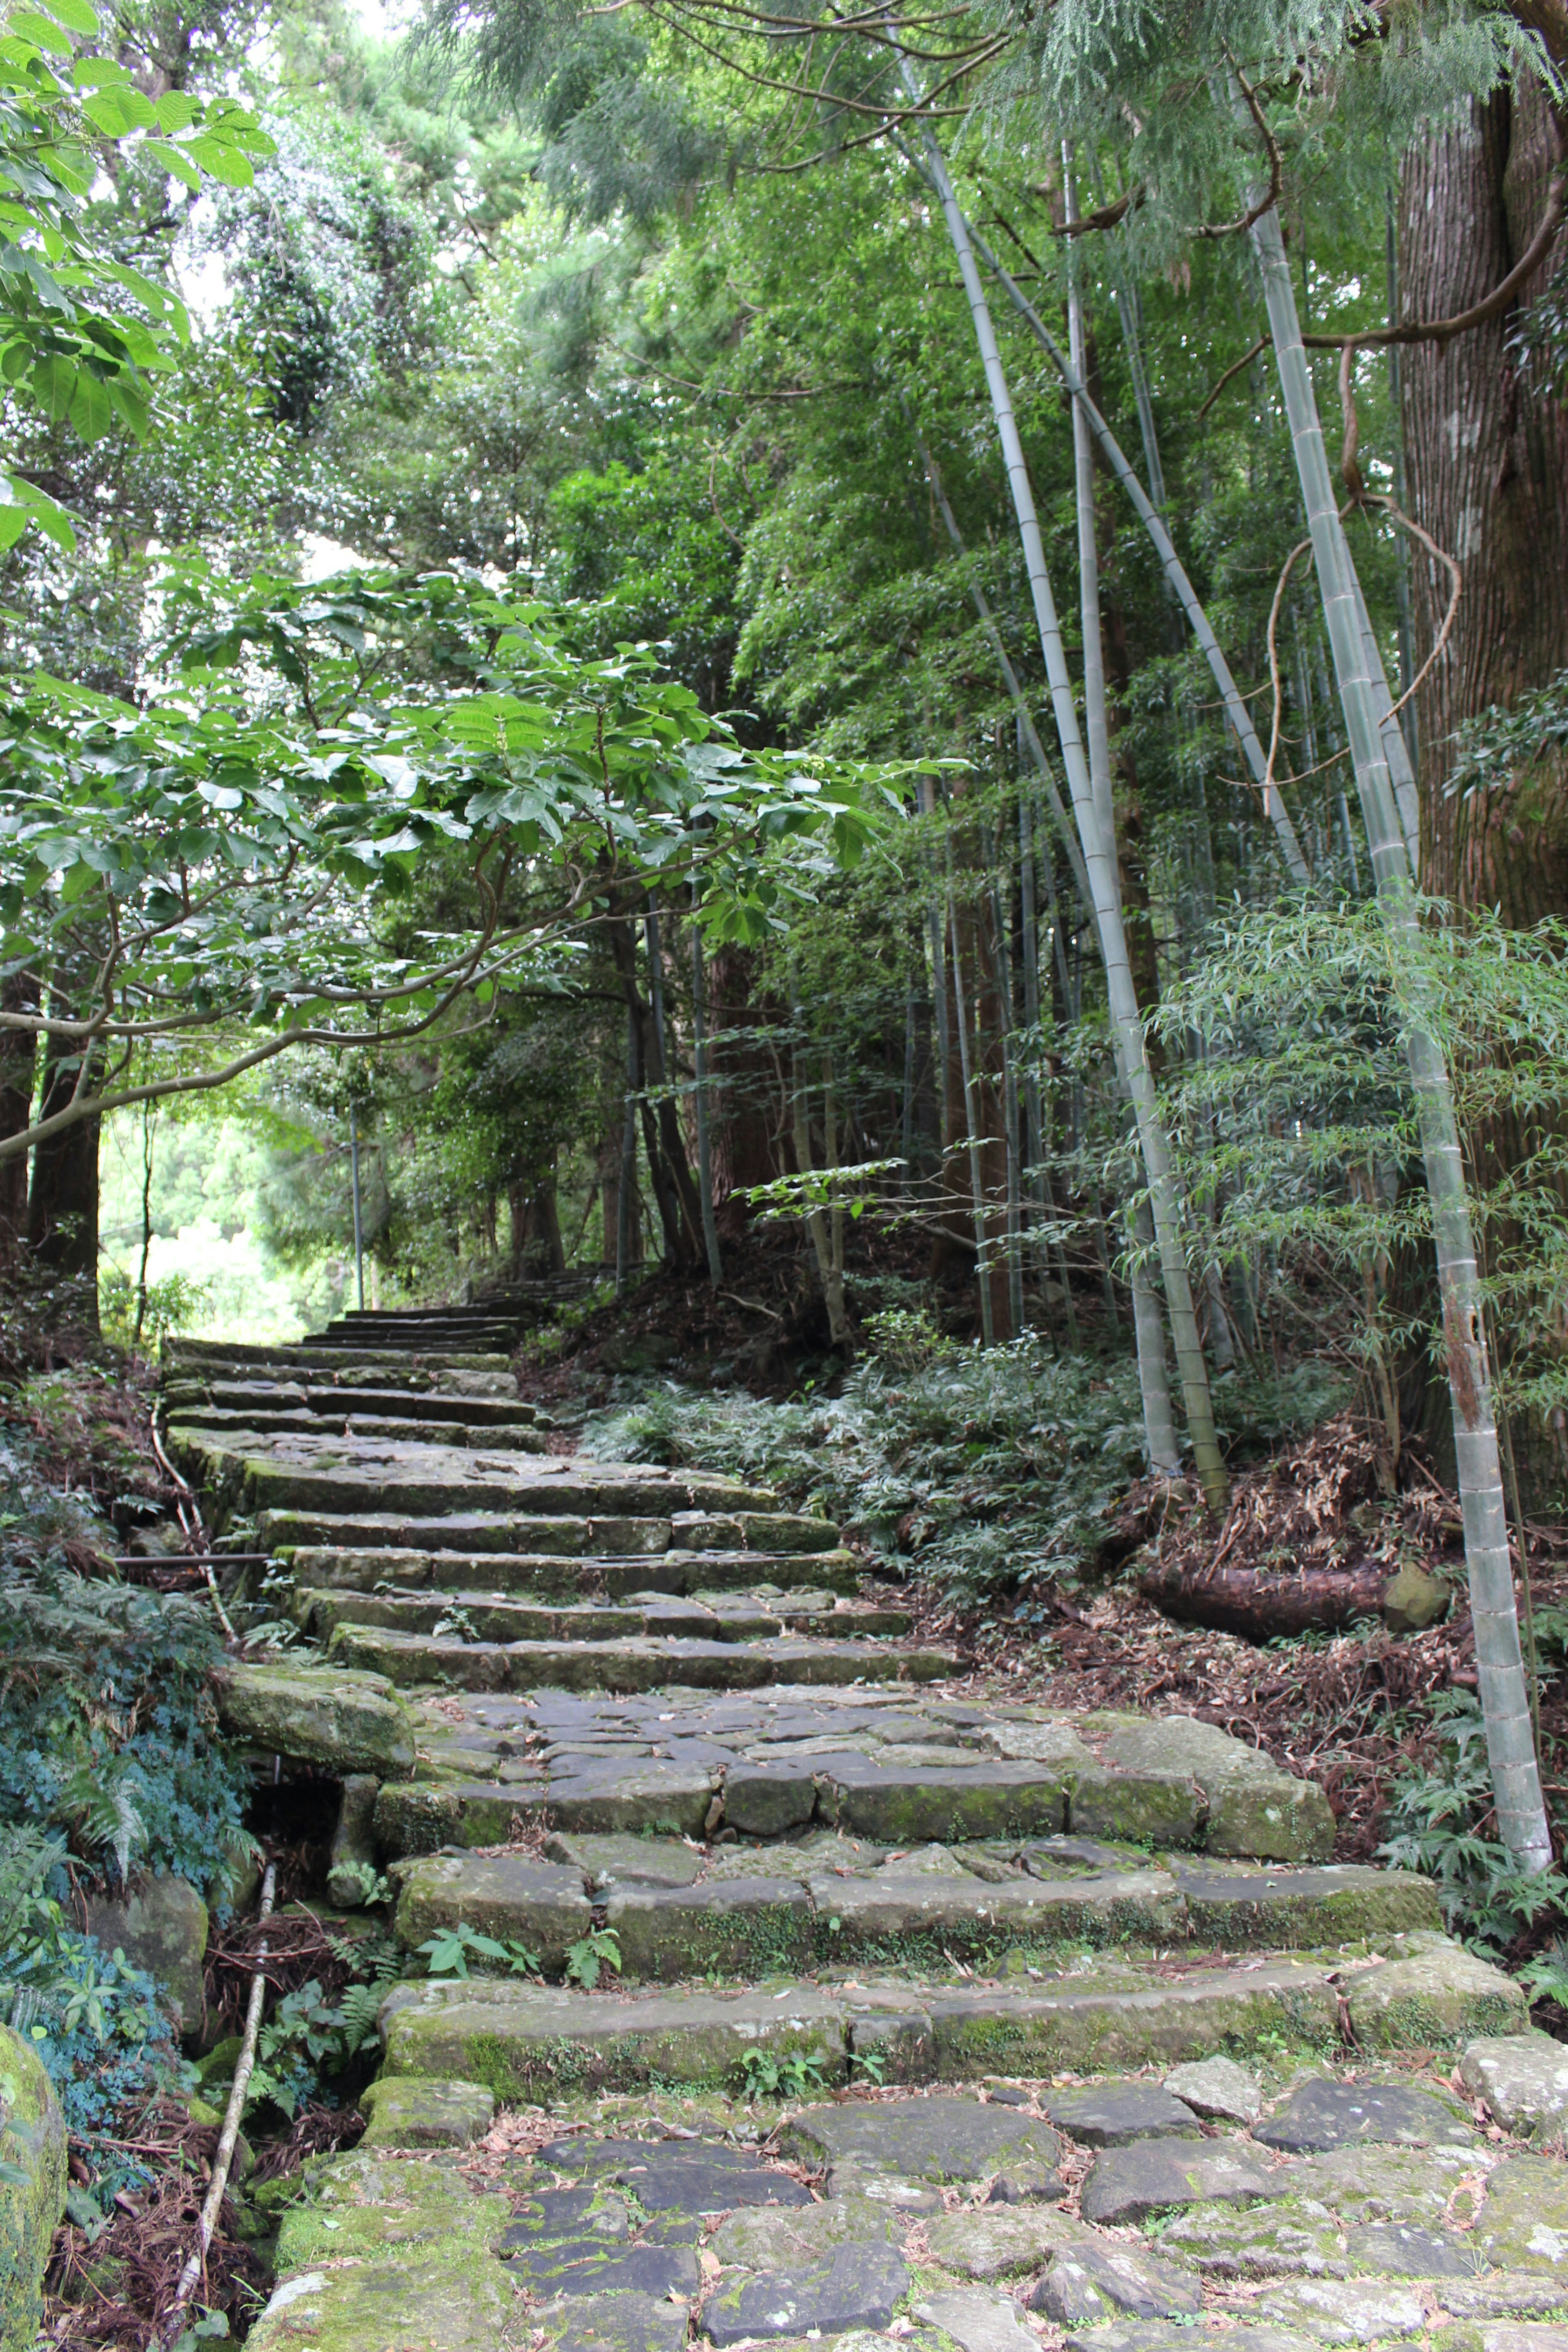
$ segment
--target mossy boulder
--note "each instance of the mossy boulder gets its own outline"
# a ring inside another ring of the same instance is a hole
[[[161,1874],[121,1897],[88,1898],[86,1932],[97,1938],[106,1954],[122,1950],[127,1959],[153,1977],[174,2008],[182,2032],[194,2032],[200,2027],[205,2011],[204,1961],[209,1926],[207,1906],[184,1878]]]
[[[320,1767],[344,1776],[364,1773],[386,1780],[408,1775],[415,1767],[415,1744],[412,1719],[384,1676],[343,1668],[289,1664],[227,1666],[218,1686],[219,1717],[225,1731],[262,1753]]]
[[[1516,2034],[1530,2025],[1528,2000],[1520,1983],[1442,1935],[1418,1933],[1390,1939],[1388,1962],[1350,1976],[1343,1988],[1351,2031],[1363,2047],[1452,2047],[1478,2037]]]
[[[29,2352],[40,2318],[42,2281],[54,2233],[64,2210],[67,2184],[67,2134],[62,2114],[37,2053],[8,2028],[0,2025],[0,2162],[7,2170],[0,2179],[0,2352]]]

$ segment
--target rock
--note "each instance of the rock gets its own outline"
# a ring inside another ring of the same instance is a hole
[[[1352,2034],[1363,2046],[1432,2047],[1456,2044],[1483,2035],[1508,2034],[1529,2025],[1528,2005],[1522,1987],[1501,1970],[1478,1958],[1453,1939],[1425,1933],[1396,1939],[1408,1947],[1408,1954],[1349,1976],[1342,1987]]]
[[[1473,2137],[1469,2129],[1442,2100],[1405,2087],[1359,2084],[1347,2084],[1317,2080],[1301,2084],[1272,2118],[1253,2126],[1254,2140],[1292,2154],[1324,2152],[1353,2143],[1393,2143],[1405,2146],[1469,2145]]]
[[[416,1759],[413,1728],[405,1709],[384,1676],[339,1667],[244,1664],[225,1666],[216,1685],[220,1723],[229,1735],[267,1755],[323,1767],[342,1776],[363,1773],[395,1779],[412,1772]]]
[[[756,2154],[715,2141],[611,2139],[597,2141],[580,2139],[552,2143],[539,2152],[541,2159],[564,2169],[584,2170],[595,2180],[629,2192],[647,2212],[696,2214],[731,2211],[741,2208],[766,2206],[811,2207],[810,2191],[791,2175],[768,2168]]]
[[[747,2277],[735,2285],[722,2285],[703,2308],[701,2326],[710,2342],[722,2348],[750,2337],[801,2336],[816,2330],[827,2336],[853,2328],[885,2329],[910,2284],[910,2273],[900,2255],[889,2245],[839,2246],[827,2261],[803,2270]]]
[[[1321,2202],[1293,2196],[1267,2207],[1237,2208],[1213,2204],[1177,2213],[1161,2232],[1161,2251],[1194,2265],[1202,2275],[1219,2281],[1255,2281],[1279,2277],[1345,2275],[1348,2268],[1342,2226]]]
[[[1415,1566],[1405,1564],[1384,1587],[1383,1597],[1384,1622],[1390,1633],[1409,1633],[1424,1630],[1445,1617],[1452,1601],[1451,1588]]]
[[[600,2233],[547,2242],[509,2228],[502,2234],[498,2247],[518,2284],[536,2296],[602,2296],[626,2293],[681,2301],[689,2307],[696,2300],[701,2276],[694,2249],[650,2243],[608,2246]]]
[[[1266,2321],[1302,2330],[1327,2346],[1349,2347],[1419,2335],[1427,2324],[1421,2298],[1408,2288],[1384,2283],[1298,2279],[1268,2294],[1256,2307]]]
[[[612,1833],[563,1836],[556,1833],[545,1840],[545,1859],[577,1868],[595,1889],[620,1885],[680,1887],[692,1885],[702,1867],[702,1853],[682,1842]]]
[[[415,1950],[437,1929],[461,1923],[499,1941],[517,1940],[534,1952],[546,1970],[560,1971],[569,1947],[591,1932],[592,1911],[577,1870],[521,1855],[481,1856],[436,1854],[405,1866],[394,1922],[395,1935],[406,1949]]]
[[[1037,2341],[1021,2317],[1016,2305],[1007,2296],[973,2290],[937,2294],[915,2305],[915,2316],[926,2325],[938,2327],[965,2352],[1038,2352]]]
[[[1437,2146],[1422,2151],[1374,2144],[1354,2145],[1300,2159],[1285,2177],[1290,2197],[1316,2201],[1349,2223],[1389,2221],[1426,2228],[1466,2227],[1479,2210],[1481,2193],[1477,2155],[1467,2147]]]
[[[1414,2225],[1376,2222],[1352,2228],[1347,2233],[1347,2252],[1352,2266],[1361,2272],[1398,2276],[1434,2279],[1473,2278],[1478,2264],[1474,2245],[1467,2239],[1449,2238],[1439,2231]]]
[[[632,2234],[632,2213],[626,2200],[591,2182],[563,2189],[540,2189],[517,2210],[506,2234],[512,2245],[590,2234],[604,2242],[626,2242]]]
[[[1053,2168],[1061,2149],[1058,2135],[1037,2118],[1002,2106],[958,2097],[930,2097],[884,2104],[813,2108],[794,2116],[784,2128],[784,2145],[806,2160],[837,2166],[844,2161],[907,2179],[945,2182],[978,2181],[1021,2159]]]
[[[819,2260],[840,2244],[890,2242],[895,2233],[891,2209],[859,2197],[840,2197],[798,2208],[764,2207],[731,2212],[706,2244],[723,2268],[759,2271],[799,2269]]]
[[[426,2147],[467,2146],[489,2129],[496,2110],[493,2095],[479,2084],[414,2078],[383,2078],[369,2084],[357,2102],[369,2125],[360,2144],[361,2147]]]
[[[1184,2063],[1165,2075],[1164,2087],[1202,2118],[1250,2124],[1262,2111],[1262,2094],[1256,2078],[1232,2060],[1221,2056]]]
[[[67,2136],[64,2118],[44,2067],[35,2050],[7,2027],[0,2025],[0,2163],[23,2177],[17,2179],[0,2177],[0,2352],[30,2352],[42,2312],[41,2288],[55,2231],[64,2211],[67,2190]]]
[[[1489,2261],[1501,2269],[1551,2277],[1568,2283],[1568,2165],[1543,2156],[1524,2155],[1510,2158],[1497,2168],[1488,2181],[1486,2202],[1475,2233]]]
[[[277,2266],[280,2277],[318,2266],[429,2254],[444,2263],[468,2263],[481,2256],[488,2262],[510,2215],[507,2198],[474,2190],[450,2158],[390,2154],[363,2147],[310,2169],[301,2197],[285,2211],[279,2231]],[[497,2270],[497,2284],[510,2294],[505,2272]]]
[[[1034,2272],[1052,2253],[1092,2242],[1092,2234],[1083,2224],[1047,2207],[988,2206],[943,2215],[926,2223],[926,2236],[933,2259],[944,2269],[974,2281],[994,2282]]]
[[[941,2214],[944,2210],[940,2190],[925,2182],[910,2180],[847,2160],[834,2164],[827,2181],[834,2199],[862,2200],[896,2216],[905,2217]]]
[[[1112,2243],[1079,2247],[1058,2253],[1045,2277],[1027,2298],[1029,2307],[1067,2328],[1096,2325],[1124,2315],[1140,2319],[1165,2319],[1199,2315],[1203,2307],[1202,2291],[1194,2276],[1137,2249]]]
[[[343,1781],[339,1815],[331,1847],[327,1885],[330,1900],[340,1909],[363,1908],[369,1886],[374,1886],[377,1874],[377,1852],[373,1820],[380,1784],[373,1775],[351,1774]]]
[[[1207,1853],[1285,1861],[1327,1860],[1332,1850],[1334,1822],[1325,1796],[1316,1783],[1285,1774],[1268,1757],[1213,1726],[1182,1716],[1155,1718],[1110,1712],[1081,1717],[1081,1730],[1119,1775],[1141,1774],[1188,1780],[1203,1793],[1207,1812],[1201,1840]],[[1084,1817],[1076,1791],[1072,1805],[1073,1825],[1093,1833],[1126,1833],[1113,1811],[1106,1819]]]
[[[182,2032],[197,2032],[205,2014],[204,1962],[208,1933],[208,1911],[198,1892],[184,1879],[165,1874],[153,1878],[127,1896],[88,1898],[86,1933],[97,1938],[106,1955],[121,1948],[128,1960],[154,1978],[174,2008]]]
[[[622,2293],[586,2305],[577,2298],[531,2312],[531,2321],[548,2334],[555,2352],[681,2352],[687,2342],[689,2315],[684,2304],[636,2293]]]
[[[247,2352],[494,2352],[511,2324],[516,2295],[503,2266],[487,2257],[442,2260],[437,2254],[401,2260],[371,2260],[350,2266],[325,2266],[282,2278],[247,2338]]]
[[[1079,2143],[1095,2147],[1122,2147],[1141,2140],[1202,2137],[1194,2111],[1166,2089],[1141,2082],[1110,2080],[1087,2088],[1042,2093],[1040,2103],[1050,2120]]]
[[[1543,2032],[1478,2040],[1466,2046],[1459,2067],[1461,2080],[1472,2094],[1484,2099],[1490,2113],[1505,2129],[1524,2137],[1568,2111],[1568,2046]]]
[[[1208,2203],[1247,2203],[1279,2195],[1286,2185],[1243,2148],[1217,2142],[1191,2146],[1177,2142],[1143,2142],[1110,2149],[1097,2158],[1083,2189],[1081,2209],[1085,2220],[1103,2223],[1129,2223],[1169,2209]]]

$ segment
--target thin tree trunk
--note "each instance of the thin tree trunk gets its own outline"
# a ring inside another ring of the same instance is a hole
[[[151,1103],[142,1105],[142,1238],[136,1298],[136,1309],[132,1342],[133,1348],[140,1345],[147,1312],[148,1272],[152,1234],[151,1196],[153,1164],[153,1119]]]
[[[966,1130],[983,1345],[989,1349],[995,1342],[988,1258],[986,1207],[982,1169],[978,1113],[973,1080],[969,1024],[963,983],[961,946],[949,852],[947,909],[952,961],[952,972]]]
[[[1405,1050],[1418,1111],[1435,1237],[1479,1685],[1499,1828],[1504,1843],[1526,1873],[1548,1869],[1553,1857],[1535,1748],[1521,1642],[1479,1286],[1462,1156],[1447,1068],[1440,1048],[1413,1009]],[[1353,571],[1338,513],[1278,214],[1270,208],[1253,226],[1279,373],[1378,891],[1396,951],[1421,953],[1407,845],[1400,824],[1376,698],[1365,675],[1367,647],[1352,584]]]
[[[697,883],[692,884],[693,908],[692,928],[694,1101],[697,1135],[702,1231],[711,1286],[717,1291],[723,1276],[714,1204],[706,1041],[705,978],[700,929],[697,918]]]
[[[826,1218],[819,1205],[808,1203],[805,1208],[805,1220],[815,1255],[832,1348],[850,1353],[853,1343],[845,1306],[840,1256],[839,1268],[836,1273],[834,1246]],[[794,1052],[793,1133],[797,1172],[804,1178],[813,1169],[809,1105],[801,1049],[798,1045]],[[804,1036],[804,1014],[797,1000],[793,1011],[797,1034]]]
[[[928,134],[924,143],[970,305],[1021,534],[1064,761],[1074,805],[1105,970],[1112,1025],[1122,1045],[1150,1190],[1162,1266],[1195,1465],[1209,1507],[1221,1510],[1228,1499],[1229,1486],[1214,1422],[1207,1376],[1184,1255],[1179,1194],[1167,1140],[1161,1125],[1129,961],[1115,873],[1115,846],[1101,835],[1025,457],[968,231],[939,150]],[[912,97],[920,94],[905,66]]]
[[[1089,394],[1079,370],[1069,360],[984,236],[971,230],[973,242],[1017,311],[1055,363],[1077,408],[1082,411],[1110,467],[1133,504],[1153,544],[1168,581],[1204,653],[1273,828],[1292,882],[1302,886],[1310,880],[1310,870],[1277,782],[1267,786],[1268,757],[1203,606],[1180,560],[1167,529]]]
[[[661,1146],[668,1180],[678,1200],[686,1232],[685,1264],[695,1264],[702,1253],[703,1217],[700,1202],[691,1175],[675,1101],[671,1094],[672,1074],[665,1011],[660,928],[657,912],[650,905],[645,916],[645,932],[649,971],[649,1003],[652,1018],[649,1084],[659,1095],[658,1117]]]
[[[1090,428],[1081,403],[1072,405],[1079,546],[1085,727],[1090,782],[1097,817],[1105,841],[1116,839],[1099,585],[1099,566]],[[1135,1342],[1149,1466],[1166,1475],[1174,1475],[1180,1460],[1166,1365],[1163,1327],[1158,1299],[1141,1251],[1135,1245],[1131,1268]],[[1068,268],[1069,338],[1072,364],[1080,382],[1085,376],[1086,340],[1076,253],[1069,252]],[[1070,159],[1063,150],[1069,221],[1075,216]],[[1127,1058],[1124,1042],[1117,1040],[1118,1074],[1127,1082]]]
[[[618,1299],[626,1294],[632,1253],[632,1226],[636,1210],[637,1104],[638,1076],[637,1030],[635,1012],[628,1006],[626,1088],[621,1147],[616,1238],[616,1295]]]
[[[29,1030],[0,1028],[0,1138],[8,1139],[25,1132],[30,1121],[37,1059],[37,1035]],[[27,1157],[19,1152],[0,1161],[0,1270],[14,1264],[25,1233],[26,1217]],[[37,1013],[38,988],[26,973],[17,973],[0,983],[0,1008],[11,1013]]]

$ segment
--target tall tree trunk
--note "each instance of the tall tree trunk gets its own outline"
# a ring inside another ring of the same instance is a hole
[[[0,1140],[24,1134],[29,1123],[37,1060],[37,1040],[32,1032],[0,1028]],[[26,1225],[27,1158],[21,1150],[0,1161],[0,1271],[13,1265]],[[0,1009],[13,1013],[37,1013],[37,987],[24,974],[15,974],[0,987]]]
[[[35,1147],[27,1203],[26,1241],[35,1264],[65,1277],[74,1286],[68,1311],[95,1332],[98,1328],[97,1266],[99,1252],[99,1150],[100,1120],[97,1117],[82,1119]],[[68,1061],[50,1060],[46,1066],[41,1118],[46,1119],[67,1108],[76,1090],[79,1065],[75,1057]]]
[[[1535,1875],[1552,1860],[1521,1651],[1479,1279],[1463,1161],[1446,1064],[1415,1003],[1407,1007],[1406,1055],[1418,1114],[1432,1213],[1480,1692],[1499,1831],[1521,1868]],[[1278,213],[1271,206],[1252,227],[1323,604],[1324,614],[1380,898],[1394,941],[1416,948],[1408,845],[1398,814],[1379,698],[1367,674],[1369,643],[1361,623],[1353,565],[1338,512]]]
[[[692,1217],[687,1218],[668,1156],[672,1141],[689,1191],[692,1187],[671,1105],[667,1101],[655,1108],[648,1093],[664,1086],[664,1067],[653,1008],[643,996],[638,982],[637,943],[632,917],[623,911],[607,918],[607,936],[627,1011],[631,1089],[640,1117],[650,1181],[663,1234],[667,1265],[674,1271],[686,1271],[700,1261],[700,1213],[692,1192]]]
[[[1414,518],[1464,565],[1465,587],[1449,647],[1418,691],[1423,887],[1466,908],[1495,908],[1519,928],[1568,910],[1568,761],[1560,747],[1488,793],[1447,797],[1457,729],[1486,709],[1547,683],[1568,661],[1568,405],[1534,390],[1509,344],[1519,324],[1517,308],[1445,344],[1416,343],[1403,356],[1404,423]],[[1450,317],[1480,300],[1510,271],[1539,222],[1553,154],[1548,106],[1536,83],[1464,106],[1457,119],[1429,131],[1405,158],[1400,194],[1401,309],[1410,318]],[[1447,601],[1447,582],[1424,556],[1415,564],[1417,657],[1432,643]],[[1554,266],[1550,256],[1517,305],[1521,310],[1542,289]]]

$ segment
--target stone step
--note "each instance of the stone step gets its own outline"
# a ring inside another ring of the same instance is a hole
[[[1205,1857],[1303,1863],[1328,1860],[1334,1824],[1322,1792],[1212,1727],[1116,1715],[1066,1716],[869,1682],[858,1687],[772,1685],[716,1695],[673,1685],[656,1696],[491,1691],[416,1706],[421,1776],[410,1789],[384,1788],[377,1803],[376,1835],[389,1856],[504,1841],[542,1817],[562,1832],[640,1832],[772,1839],[816,1828],[891,1848],[1059,1837],[1203,1853]],[[1109,1866],[1130,1867],[1125,1853],[1110,1853]],[[748,1653],[728,1653],[732,1673]]]
[[[318,1433],[276,1433],[247,1447],[240,1432],[230,1439],[191,1423],[171,1423],[169,1447],[194,1483],[247,1510],[371,1514],[384,1521],[395,1509],[416,1517],[455,1521],[463,1515],[511,1513],[579,1518],[658,1514],[671,1529],[657,1549],[700,1544],[716,1549],[826,1551],[837,1546],[837,1532],[831,1523],[768,1509],[774,1497],[731,1480],[554,1458],[547,1470],[447,1444],[355,1437],[352,1442]],[[570,1549],[510,1541],[507,1549]],[[689,1531],[681,1527],[685,1514],[700,1515]]]
[[[1451,2048],[1482,2033],[1521,2030],[1527,2013],[1518,1984],[1437,1934],[1391,1937],[1382,1958],[1349,1967],[1337,1954],[1259,1956],[1239,1968],[1200,1966],[1178,1958],[1136,1962],[1109,1956],[1033,1980],[1027,1987],[857,1977],[853,1983],[799,1983],[729,1993],[689,1990],[586,1996],[570,1989],[492,1979],[404,1983],[393,1988],[380,2011],[387,2075],[479,2082],[505,2100],[637,2091],[660,2083],[732,2090],[742,2085],[748,2052],[808,2063],[825,2087],[843,2084],[871,2068],[885,2085],[1139,2067],[1286,2047],[1331,2050],[1341,2042],[1342,2017],[1362,2048]]]
[[[432,1636],[460,1609],[475,1641],[485,1643],[605,1641],[655,1635],[726,1642],[779,1638],[787,1633],[808,1632],[819,1637],[901,1637],[910,1632],[910,1613],[816,1591],[794,1598],[738,1593],[684,1598],[642,1591],[618,1605],[581,1601],[552,1606],[478,1589],[456,1589],[435,1593],[405,1591],[358,1592],[311,1588],[296,1569],[296,1588],[289,1614],[312,1639],[326,1643],[340,1624],[378,1627]]]
[[[312,1434],[416,1443],[433,1442],[476,1451],[546,1454],[549,1449],[547,1433],[526,1420],[517,1423],[471,1423],[456,1416],[417,1418],[375,1411],[345,1412],[322,1406],[238,1409],[196,1404],[181,1406],[181,1425],[228,1442],[279,1434]]]
[[[934,1969],[967,1962],[990,1974],[1005,1962],[1015,1974],[1023,1956],[1058,1959],[1061,1947],[1277,1950],[1363,1943],[1378,1949],[1397,1935],[1442,1930],[1431,1881],[1363,1867],[1264,1873],[1172,1860],[1155,1865],[1130,1854],[1113,1869],[1075,1869],[1058,1842],[970,1850],[971,1868],[944,1848],[889,1854],[873,1868],[852,1840],[815,1837],[804,1846],[718,1847],[710,1861],[676,1841],[616,1839],[613,1872],[521,1855],[439,1854],[393,1866],[400,1883],[395,1929],[406,1949],[415,1950],[437,1929],[460,1925],[536,1951],[545,1973],[560,1975],[568,1946],[586,1931],[584,1903],[591,1898],[617,1938],[621,1982],[678,1981],[714,1974],[749,1981],[766,1969],[816,1970],[850,1963]]]
[[[384,1583],[404,1591],[479,1591],[489,1594],[521,1593],[539,1601],[620,1600],[637,1592],[658,1591],[676,1597],[714,1591],[825,1592],[853,1597],[860,1584],[859,1562],[849,1551],[780,1554],[677,1549],[648,1553],[451,1551],[406,1546],[297,1545],[277,1540],[276,1521],[285,1521],[285,1535],[295,1523],[289,1514],[271,1514],[266,1531],[300,1584],[321,1591],[372,1591]],[[666,1522],[626,1522],[640,1532],[661,1529]],[[545,1522],[538,1525],[578,1530],[575,1522]]]
[[[512,1511],[475,1510],[458,1505],[406,1517],[383,1509],[336,1511],[279,1506],[267,1512],[263,1538],[268,1549],[310,1547],[444,1551],[579,1554],[588,1550],[672,1553],[692,1557],[793,1557],[805,1563],[845,1558],[842,1547],[816,1541],[816,1531],[831,1523],[795,1520],[785,1514],[669,1509],[669,1492],[629,1483],[619,1489],[554,1482],[521,1496]],[[615,1540],[616,1528],[636,1530],[624,1543]],[[688,1487],[672,1499],[681,1501],[694,1490]]]
[[[404,1689],[436,1684],[464,1691],[490,1692],[547,1690],[643,1693],[676,1686],[716,1690],[750,1690],[775,1683],[792,1685],[847,1685],[867,1680],[924,1683],[956,1674],[960,1661],[951,1650],[887,1647],[871,1641],[753,1640],[689,1640],[655,1634],[615,1640],[469,1642],[352,1623],[338,1623],[327,1648],[330,1662],[382,1675]]]
[[[325,1378],[339,1369],[386,1378],[405,1378],[410,1385],[437,1384],[464,1370],[502,1375],[515,1381],[509,1354],[473,1349],[455,1356],[444,1351],[426,1363],[418,1352],[405,1346],[328,1346],[313,1340],[277,1345],[178,1338],[163,1341],[166,1370],[232,1367],[243,1371],[272,1368],[306,1370],[314,1379]]]
[[[324,1384],[276,1381],[232,1381],[216,1378],[205,1381],[184,1379],[168,1383],[165,1392],[172,1411],[185,1418],[186,1409],[206,1420],[214,1412],[230,1414],[304,1412],[341,1417],[345,1414],[395,1414],[411,1423],[549,1427],[553,1425],[535,1406],[513,1394],[480,1394],[444,1386],[416,1392],[391,1381],[381,1385],[337,1381]]]

